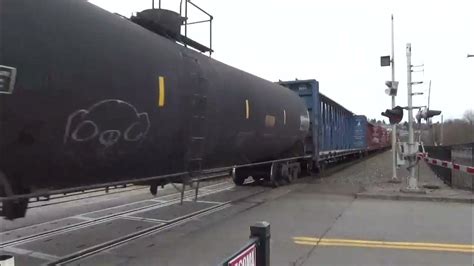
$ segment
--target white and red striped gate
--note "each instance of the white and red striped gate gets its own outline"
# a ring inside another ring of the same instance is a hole
[[[427,153],[417,153],[417,158],[426,162],[430,164],[439,166],[464,172],[469,174],[474,175],[474,166],[468,166],[462,165],[447,161],[437,159],[429,157]]]

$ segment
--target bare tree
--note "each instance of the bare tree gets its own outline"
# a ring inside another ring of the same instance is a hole
[[[465,119],[451,119],[444,122],[444,136],[442,141],[443,145],[463,144],[470,143],[474,143],[474,125],[472,125]],[[436,127],[434,128],[436,136],[440,136],[440,127]]]
[[[474,124],[474,111],[473,109],[469,109],[464,112],[463,117],[471,126]]]

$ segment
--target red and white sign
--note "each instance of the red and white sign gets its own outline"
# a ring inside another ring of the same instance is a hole
[[[256,246],[257,245],[253,244],[239,254],[233,259],[228,262],[228,266],[256,266]]]
[[[469,174],[474,175],[474,167],[472,166],[466,166],[457,164],[452,162],[435,159],[430,157],[429,158],[427,153],[418,153],[417,156],[418,158],[423,160],[430,164],[439,166],[464,172]]]

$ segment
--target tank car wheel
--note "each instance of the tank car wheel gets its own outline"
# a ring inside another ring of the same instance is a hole
[[[325,177],[326,168],[327,164],[326,162],[321,162],[319,165],[319,173],[318,177],[321,178]]]
[[[285,185],[283,184],[279,184],[281,183],[277,180],[270,180],[270,185],[272,188],[276,188],[280,186],[281,185]]]
[[[283,181],[281,177],[281,165],[278,163],[272,163],[270,170],[270,177],[269,182],[270,180],[270,185],[275,188],[279,186],[280,184],[283,185],[285,184],[281,184],[281,181]]]
[[[309,176],[314,176],[315,174],[314,164],[312,160],[310,160],[305,163],[304,175],[305,174]]]
[[[158,185],[156,184],[151,184],[149,189],[151,194],[154,196],[156,196],[158,191]]]
[[[30,199],[19,199],[15,200],[3,201],[2,210],[2,214],[6,219],[13,220],[13,219],[25,217],[29,200]]]
[[[299,174],[299,170],[300,169],[292,167],[294,168],[291,168],[288,174],[287,180],[289,184],[290,183],[291,183],[298,179]]]
[[[246,178],[241,176],[237,177],[233,177],[233,181],[235,185],[240,186],[242,186],[243,185]]]
[[[2,201],[2,214],[6,219],[13,220],[13,219],[25,217],[29,201],[29,198],[21,198],[23,199],[10,200],[6,200]],[[5,197],[13,196],[16,194],[26,194],[30,192],[28,189],[23,188],[17,184],[11,184],[4,173],[0,170],[0,196],[7,196]]]
[[[243,185],[245,180],[246,180],[248,176],[241,170],[234,168],[233,169],[231,174],[233,182],[237,186],[241,186]]]

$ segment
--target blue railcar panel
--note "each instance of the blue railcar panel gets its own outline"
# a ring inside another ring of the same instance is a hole
[[[319,82],[315,80],[296,80],[292,81],[279,82],[279,84],[288,88],[298,94],[305,102],[310,118],[310,134],[305,141],[305,150],[307,154],[311,154],[314,161],[319,161],[320,141],[320,131],[321,119],[322,119],[320,111],[319,83]]]
[[[310,115],[311,127],[311,137],[305,142],[307,154],[312,153],[314,160],[318,160],[320,156],[327,156],[327,152],[334,152],[338,153],[347,150],[363,150],[367,149],[367,120],[365,116],[360,116],[356,115],[328,97],[319,92],[319,83],[315,80],[297,80],[293,81],[278,82],[282,85],[297,93],[300,97],[304,99]]]
[[[320,151],[330,151],[352,149],[354,148],[353,139],[353,126],[352,119],[354,114],[329,98],[320,93],[320,105],[321,121],[322,121],[320,129]]]
[[[367,119],[366,117],[361,115],[356,115],[358,116],[354,116],[353,121],[354,132],[353,137],[354,148],[359,149],[364,149],[364,151],[367,147],[366,134],[367,136]]]

